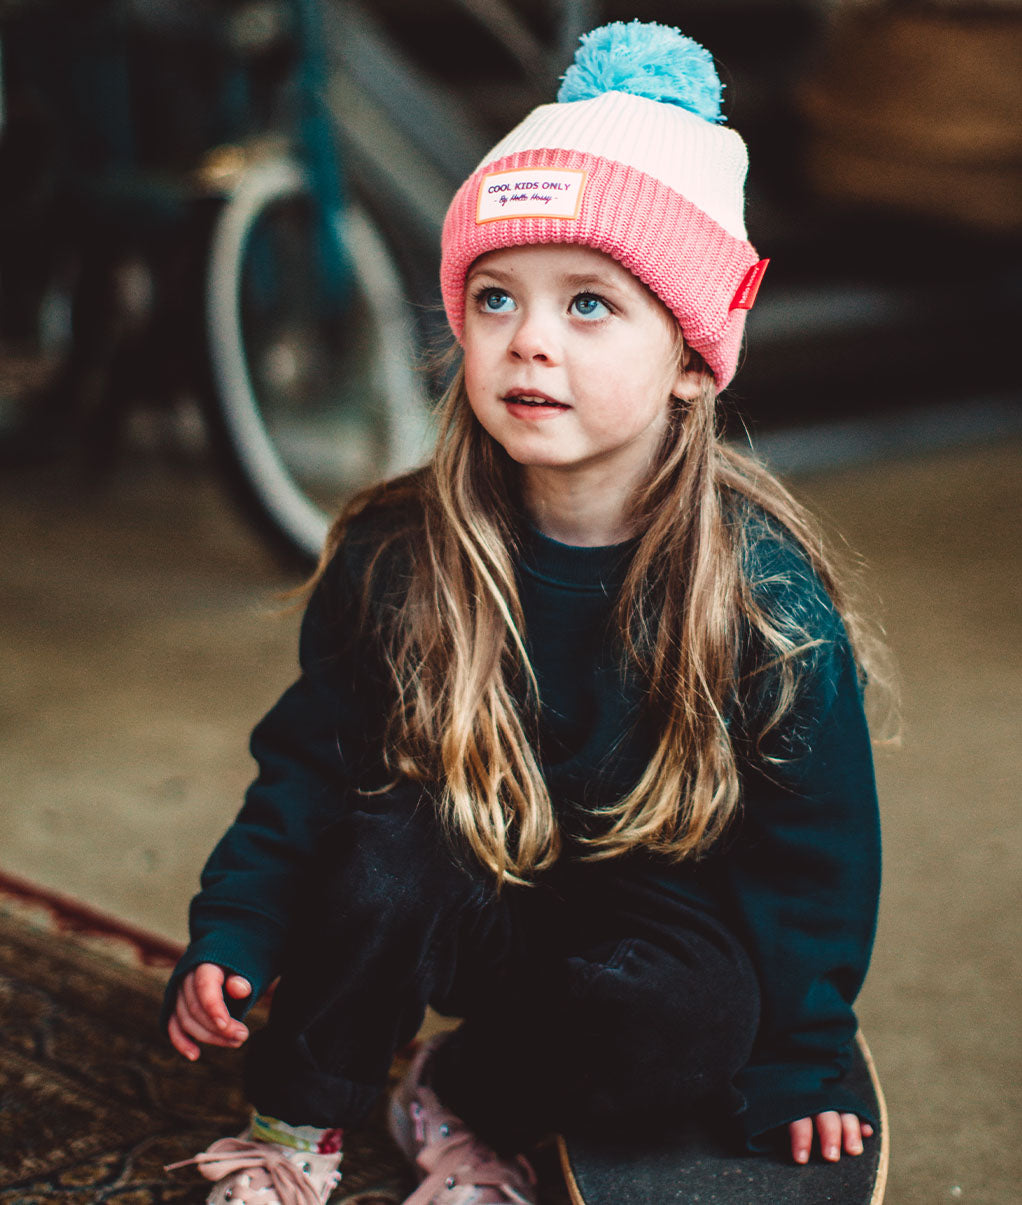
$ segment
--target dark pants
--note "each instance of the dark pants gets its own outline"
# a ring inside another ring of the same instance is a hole
[[[758,1024],[759,992],[748,956],[720,921],[656,883],[653,864],[642,856],[595,864],[563,859],[537,886],[505,888],[500,894],[468,857],[456,857],[428,802],[398,790],[346,816],[323,835],[307,913],[274,999],[268,1027],[253,1037],[246,1077],[249,1098],[258,1110],[295,1124],[354,1127],[362,1123],[384,1087],[394,1053],[416,1035],[427,1006],[467,1020],[434,1059],[433,1084],[444,1103],[501,1148],[521,1144],[551,1128],[596,1131],[666,1124],[692,1107],[731,1107],[731,1079],[748,1058]]]

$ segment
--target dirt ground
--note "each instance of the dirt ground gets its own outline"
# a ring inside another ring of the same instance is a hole
[[[0,756],[3,764],[0,867],[172,939],[184,938],[186,904],[205,855],[235,811],[249,775],[247,731],[292,675],[297,615],[280,613],[279,591],[294,583],[235,515],[203,458],[175,459],[141,450],[98,490],[61,470],[8,473],[0,484],[0,631]],[[1022,1086],[1018,917],[1022,876],[1018,786],[1022,767],[1021,442],[1010,438],[993,444],[885,459],[795,481],[865,559],[864,594],[877,605],[902,677],[904,741],[900,750],[877,753],[886,835],[886,874],[879,942],[859,1011],[889,1098],[893,1144],[888,1205],[936,1205],[944,1200],[999,1205],[1019,1200],[1022,1166],[1017,1132]]]

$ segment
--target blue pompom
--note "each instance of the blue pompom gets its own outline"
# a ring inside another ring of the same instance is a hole
[[[583,100],[611,91],[619,91],[678,105],[711,122],[722,122],[721,105],[722,85],[717,74],[711,54],[700,45],[671,27],[636,20],[629,23],[614,22],[598,28],[583,36],[573,64],[565,74],[557,98],[559,102]]]

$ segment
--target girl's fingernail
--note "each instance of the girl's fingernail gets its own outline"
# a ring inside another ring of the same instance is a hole
[[[809,1157],[808,1152],[804,1150],[799,1150],[796,1154],[795,1158],[797,1163],[803,1164],[807,1162]]]
[[[839,1157],[840,1152],[838,1146],[829,1146],[825,1153],[825,1157],[830,1161],[836,1161]]]

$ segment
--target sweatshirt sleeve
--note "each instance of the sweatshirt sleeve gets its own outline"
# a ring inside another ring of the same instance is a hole
[[[201,874],[201,891],[192,899],[189,915],[190,944],[171,977],[164,1000],[162,1023],[167,1021],[181,978],[200,963],[213,962],[248,979],[253,985],[252,995],[243,1002],[229,1002],[234,1015],[244,1015],[279,972],[287,936],[303,883],[303,870],[314,854],[318,836],[346,805],[367,747],[367,720],[374,693],[365,684],[361,661],[352,651],[358,607],[341,549],[312,595],[302,622],[299,644],[300,675],[253,731],[250,748],[259,769],[236,819],[215,847]]]
[[[852,1006],[866,973],[875,932],[880,882],[879,815],[870,740],[865,717],[859,671],[843,626],[823,588],[803,561],[793,580],[802,594],[794,603],[820,644],[806,653],[797,702],[778,733],[767,739],[761,756],[750,757],[743,772],[742,825],[726,860],[737,920],[759,972],[762,1000],[761,1027],[752,1058],[735,1083],[747,1103],[740,1119],[748,1145],[757,1150],[768,1144],[770,1131],[793,1120],[831,1109],[855,1113],[876,1124],[876,1117],[844,1084],[857,1025]]]

